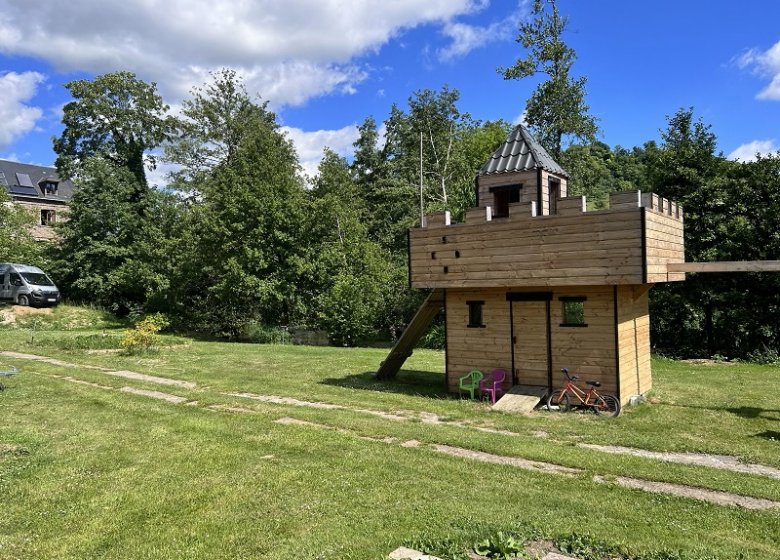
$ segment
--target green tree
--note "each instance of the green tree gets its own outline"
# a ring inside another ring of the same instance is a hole
[[[305,215],[305,191],[298,175],[299,165],[292,144],[280,131],[275,119],[260,106],[255,106],[243,132],[241,140],[230,158],[219,163],[210,171],[198,175],[192,186],[200,195],[192,202],[187,237],[189,243],[187,273],[178,280],[176,299],[180,313],[201,330],[231,337],[239,335],[244,325],[251,321],[271,325],[287,325],[301,315],[304,302],[296,288],[306,264],[302,232]]]
[[[548,79],[540,83],[527,102],[525,118],[538,139],[557,160],[561,156],[564,137],[571,136],[584,141],[593,141],[598,130],[595,119],[588,114],[589,108],[585,100],[586,77],[573,78],[570,71],[576,59],[576,52],[564,42],[563,35],[569,18],[560,15],[555,0],[534,0],[531,20],[520,25],[517,41],[528,51],[525,57],[517,59],[511,67],[498,69],[505,79],[524,79],[540,74],[546,75]]]
[[[328,331],[332,341],[338,344],[352,346],[377,336],[380,331],[392,331],[398,319],[397,304],[403,297],[398,288],[405,287],[405,271],[391,253],[369,238],[368,228],[360,218],[363,211],[360,204],[359,187],[347,162],[332,151],[326,150],[311,192],[308,223],[310,228],[307,236],[312,254],[310,260],[315,263],[315,275],[319,280],[316,315],[317,324]]]
[[[109,161],[116,167],[126,168],[133,174],[137,192],[136,198],[143,196],[147,187],[145,164],[155,167],[155,157],[147,152],[159,146],[170,137],[173,131],[173,121],[166,116],[169,108],[158,94],[154,83],[148,84],[140,80],[131,72],[122,71],[102,75],[92,80],[76,80],[65,84],[74,99],[65,105],[63,111],[63,121],[64,129],[60,137],[54,140],[54,150],[57,154],[56,167],[65,177],[72,178],[76,176],[80,167],[92,156],[98,156]]]
[[[125,167],[118,167],[105,159],[90,157],[84,161],[79,177],[79,186],[70,203],[69,219],[56,225],[61,237],[53,267],[67,295],[77,300],[95,303],[104,306],[121,315],[133,309],[144,307],[150,299],[163,293],[169,288],[170,260],[167,249],[170,243],[164,229],[163,209],[166,205],[166,195],[151,190],[145,205],[147,210],[143,217],[139,216],[136,196],[140,188],[133,173]]]
[[[668,128],[662,134],[662,145],[647,150],[648,173],[655,192],[682,204],[685,214],[685,261],[700,262],[729,260],[776,259],[780,256],[780,243],[776,232],[780,210],[780,184],[777,173],[780,168],[776,157],[760,158],[755,162],[742,164],[727,160],[716,151],[717,139],[710,127],[695,117],[693,109],[681,109],[668,118]],[[654,343],[664,349],[680,355],[749,357],[776,351],[780,338],[780,299],[777,295],[778,280],[775,274],[753,274],[704,273],[688,275],[686,282],[660,286],[651,291],[652,334]]]
[[[406,175],[398,172],[404,166],[398,164],[394,146],[395,142],[384,141],[380,147],[379,133],[374,119],[369,117],[359,126],[359,136],[354,144],[355,152],[351,168],[359,196],[363,202],[364,212],[362,219],[368,229],[369,237],[391,252],[399,254],[406,251],[406,231],[419,220],[419,207],[417,191]]]
[[[35,264],[41,264],[42,252],[40,243],[36,242],[32,235],[32,228],[35,222],[34,215],[23,207],[14,204],[5,189],[0,186],[0,262],[13,262]]]
[[[275,122],[275,115],[267,109],[267,103],[257,104],[252,101],[241,78],[232,69],[223,69],[211,74],[212,80],[203,86],[192,89],[191,98],[183,101],[182,116],[176,119],[177,134],[165,147],[165,159],[182,167],[172,175],[173,184],[184,191],[190,188],[220,165],[230,165],[245,137],[252,128],[255,119],[265,120],[270,124]]]

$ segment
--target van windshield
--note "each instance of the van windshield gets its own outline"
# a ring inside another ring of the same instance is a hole
[[[30,284],[40,286],[54,286],[54,284],[45,273],[22,272],[21,274],[24,279]]]

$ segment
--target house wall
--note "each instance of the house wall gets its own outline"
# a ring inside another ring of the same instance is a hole
[[[447,342],[446,365],[448,388],[451,392],[458,392],[458,378],[477,368],[486,374],[495,368],[504,369],[507,373],[504,389],[511,387],[511,362],[509,305],[506,299],[506,290],[488,289],[446,290],[446,316]],[[485,301],[483,308],[483,318],[484,328],[468,328],[469,312],[467,301]]]
[[[67,206],[61,203],[47,202],[45,199],[40,202],[35,202],[24,200],[15,200],[14,204],[24,208],[33,216],[34,222],[31,231],[34,238],[39,241],[51,241],[56,240],[58,236],[53,227],[49,225],[41,225],[41,210],[51,210],[55,212],[55,222],[67,221]]]
[[[447,342],[446,370],[449,390],[456,393],[458,389],[458,379],[475,368],[487,373],[494,368],[504,369],[509,373],[503,389],[508,390],[513,384],[512,357],[512,333],[516,335],[515,362],[519,384],[548,386],[548,376],[544,369],[547,356],[546,307],[543,302],[511,302],[513,307],[510,320],[510,303],[507,299],[507,292],[520,293],[546,291],[551,293],[550,308],[550,344],[553,388],[563,384],[562,368],[568,368],[571,372],[581,374],[581,381],[590,380],[601,381],[604,391],[618,393],[616,346],[615,288],[608,286],[582,286],[584,287],[496,289],[448,289],[446,298]],[[563,326],[563,303],[560,297],[584,297],[586,327]],[[483,301],[483,328],[468,328],[469,311],[467,301]],[[528,357],[521,352],[529,340],[541,346]],[[539,359],[545,360],[543,366],[538,363]]]
[[[643,286],[619,286],[618,291],[618,331],[621,397],[624,403],[632,396],[647,393],[652,387],[650,337],[650,324],[648,306],[648,296],[650,285]]]
[[[601,382],[603,391],[617,394],[618,389],[615,326],[614,288],[609,286],[563,287],[554,291],[551,309],[552,371],[553,387],[563,386],[564,377],[560,370],[564,368],[580,376],[580,384],[584,387],[584,381],[591,380]],[[585,297],[584,308],[585,327],[562,326],[563,318],[563,303],[559,297]]]

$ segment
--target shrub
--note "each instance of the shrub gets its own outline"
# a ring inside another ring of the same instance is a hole
[[[250,321],[243,324],[237,338],[239,341],[268,344],[292,344],[292,338],[289,332],[282,328],[265,325],[256,321]]]
[[[163,314],[155,313],[146,317],[137,323],[133,329],[127,330],[123,334],[120,346],[128,353],[148,352],[156,349],[159,340],[158,333],[170,324],[168,319]]]

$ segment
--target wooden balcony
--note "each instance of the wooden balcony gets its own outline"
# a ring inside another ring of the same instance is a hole
[[[591,212],[585,211],[584,196],[558,200],[556,215],[534,216],[532,204],[510,204],[510,217],[491,219],[487,208],[474,208],[468,211],[464,224],[449,224],[445,212],[428,216],[424,227],[410,230],[410,281],[413,288],[537,287],[554,286],[645,284],[685,280],[685,272],[668,272],[667,264],[684,263],[683,219],[682,208],[651,193],[623,192],[610,195],[610,208]]]

